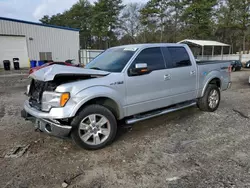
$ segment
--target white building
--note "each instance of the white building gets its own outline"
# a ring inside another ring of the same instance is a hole
[[[13,58],[19,58],[20,67],[29,67],[29,60],[43,60],[64,61],[68,59],[74,59],[79,62],[79,51],[80,47],[79,40],[79,30],[70,28],[48,25],[13,19],[8,18],[0,17],[0,68],[4,67],[3,66],[3,60],[10,60],[12,68],[13,66]]]

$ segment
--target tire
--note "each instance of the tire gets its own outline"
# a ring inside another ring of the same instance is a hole
[[[219,88],[215,85],[213,84],[209,84],[207,88],[206,89],[205,93],[203,97],[198,99],[198,103],[197,104],[200,110],[208,112],[213,112],[217,110],[219,106],[220,102],[221,95],[220,92]],[[209,99],[210,100],[216,102],[214,103],[212,104],[214,105],[210,105]],[[215,95],[214,97],[212,96],[210,95],[214,95],[214,91],[216,92],[218,96],[216,97]],[[213,97],[213,99],[211,100],[210,97]],[[216,98],[218,97],[218,98],[216,101],[215,98]]]
[[[232,67],[232,72],[235,72],[236,70],[236,68],[234,67]]]
[[[115,117],[111,111],[105,107],[100,105],[89,105],[83,109],[76,115],[72,121],[71,125],[72,125],[73,129],[71,133],[71,136],[74,142],[79,146],[85,149],[90,150],[95,150],[103,148],[108,145],[111,144],[115,137],[117,132],[117,122]]]

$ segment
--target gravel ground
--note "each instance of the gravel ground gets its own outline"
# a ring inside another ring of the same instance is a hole
[[[19,187],[26,188],[53,188],[62,187],[63,181],[67,182],[69,188],[82,187],[86,188],[119,187],[167,187],[171,188],[218,187],[250,187],[250,118],[250,87],[247,82],[250,71],[245,70],[232,73],[233,85],[231,89],[223,93],[220,108],[214,113],[204,113],[195,108],[191,108],[135,124],[132,129],[120,128],[116,141],[109,147],[96,151],[88,151],[80,149],[72,143],[70,139],[59,139],[35,131],[32,123],[23,120],[20,116],[20,111],[25,98],[23,94],[28,80],[26,76],[0,77],[0,183],[0,187],[7,188]],[[17,158],[5,158],[6,154],[13,148],[21,145],[29,146],[26,152]]]

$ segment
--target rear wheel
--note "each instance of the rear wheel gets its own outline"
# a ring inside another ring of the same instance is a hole
[[[213,84],[209,84],[207,88],[203,97],[199,99],[198,100],[198,106],[202,111],[213,112],[217,110],[219,106],[220,102],[220,92],[219,88],[215,85]]]
[[[100,105],[90,105],[85,108],[74,118],[72,122],[72,126],[74,127],[72,131],[71,136],[74,142],[81,147],[87,149],[91,150],[100,149],[111,143],[114,139],[116,135],[117,129],[117,123],[115,118],[111,111],[104,107]]]

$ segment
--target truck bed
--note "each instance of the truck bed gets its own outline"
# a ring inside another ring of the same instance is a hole
[[[207,60],[203,60],[205,61],[196,61],[197,65],[201,65],[214,64],[227,63],[231,63],[231,60],[214,60],[216,61],[209,60],[211,61]]]
[[[230,80],[229,66],[231,66],[231,61],[197,61],[197,69],[199,77],[198,80],[199,80],[198,82],[199,92],[203,88],[207,81],[207,77],[210,77],[209,74],[213,74],[212,78],[213,77],[215,77],[218,75],[220,76],[217,78],[221,79],[221,90],[223,90],[227,89],[228,85],[227,85]],[[201,94],[200,92],[199,94]]]

